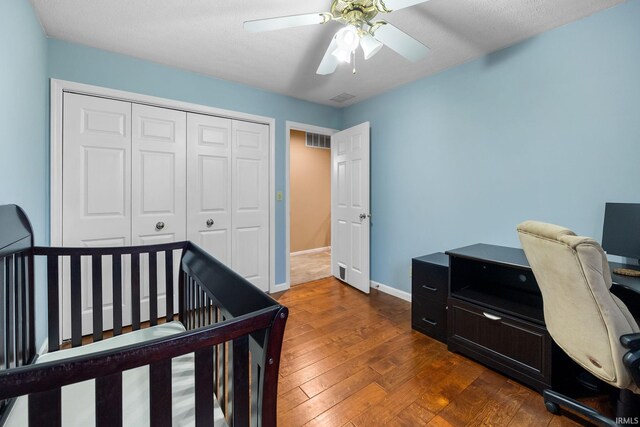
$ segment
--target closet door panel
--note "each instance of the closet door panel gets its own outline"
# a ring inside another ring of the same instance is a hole
[[[269,137],[268,126],[234,120],[232,124],[232,218],[232,268],[262,290],[267,291],[269,286],[269,147]]]
[[[62,234],[62,245],[69,247],[124,246],[131,245],[131,103],[66,93],[64,97],[63,150]],[[82,334],[92,333],[92,317],[93,307],[91,279],[92,275],[91,264],[88,258],[82,258],[81,290]],[[61,264],[62,285],[62,339],[70,339],[70,272],[68,259]],[[105,330],[113,327],[113,300],[111,292],[110,258],[103,258],[103,320]],[[130,322],[130,298],[125,294],[122,303],[123,322]],[[123,276],[123,286],[128,286],[128,278]]]
[[[132,245],[144,245],[166,243],[186,240],[186,113],[170,109],[132,104]],[[141,258],[141,276],[146,279],[141,282],[141,320],[148,319],[149,309],[148,256],[144,254]],[[164,260],[161,256],[157,261],[158,276],[158,315],[165,315],[165,293]],[[174,279],[176,284],[179,270],[179,254],[174,255]],[[177,308],[177,286],[174,298]]]
[[[203,248],[213,256],[228,266],[231,266],[231,141],[231,120],[198,114],[188,114],[187,123],[187,238]]]

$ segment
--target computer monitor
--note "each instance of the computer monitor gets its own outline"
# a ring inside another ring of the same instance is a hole
[[[603,248],[608,254],[640,260],[640,203],[606,203],[602,243]]]

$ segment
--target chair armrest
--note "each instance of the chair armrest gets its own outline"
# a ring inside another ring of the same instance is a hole
[[[633,379],[636,385],[636,386],[640,387],[640,349],[635,351],[630,351],[623,356],[623,361],[624,365],[628,368]]]
[[[620,337],[620,343],[626,348],[632,351],[639,350],[640,348],[640,333],[634,333],[632,334],[625,334]]]

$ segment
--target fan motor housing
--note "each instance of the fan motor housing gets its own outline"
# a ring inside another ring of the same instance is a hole
[[[334,0],[331,7],[331,12],[335,19],[337,19],[345,23],[358,26],[364,23],[370,22],[378,13],[377,0],[355,0],[351,1],[343,0]]]

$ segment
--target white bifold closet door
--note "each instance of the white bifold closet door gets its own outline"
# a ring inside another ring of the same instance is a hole
[[[65,94],[63,132],[64,137],[63,158],[63,220],[62,245],[70,247],[119,246],[131,245],[131,103],[73,94]],[[82,263],[83,278],[81,298],[83,334],[91,333],[92,319],[91,263],[83,256]],[[63,339],[70,338],[70,309],[71,293],[69,281],[70,273],[69,259],[65,259],[61,269],[63,280],[62,298],[63,310]],[[103,320],[105,329],[112,327],[113,313],[112,282],[106,273],[103,277]],[[130,293],[122,292],[123,324],[131,324]],[[130,289],[130,277],[123,273],[123,289]],[[110,271],[112,267],[110,260],[104,260],[103,271]],[[128,270],[130,261],[127,256],[123,261],[123,272]]]
[[[231,187],[232,199],[232,268],[250,282],[262,290],[267,292],[269,285],[269,156],[268,126],[264,125],[233,120],[232,125],[232,183]]]
[[[199,114],[187,114],[187,186],[189,190],[187,194],[187,238],[197,244],[226,265],[231,267],[231,134],[231,120]]]
[[[186,240],[186,179],[186,112],[136,104],[132,104],[132,177],[131,181],[132,195],[132,215],[131,219],[132,245],[144,245],[168,243]],[[149,319],[149,310],[148,255],[144,253],[141,257],[141,300],[140,314],[143,321]],[[157,268],[158,315],[163,317],[166,313],[165,257],[157,257]],[[180,255],[174,253],[174,284],[178,283]],[[174,307],[178,307],[177,284],[174,293]]]

